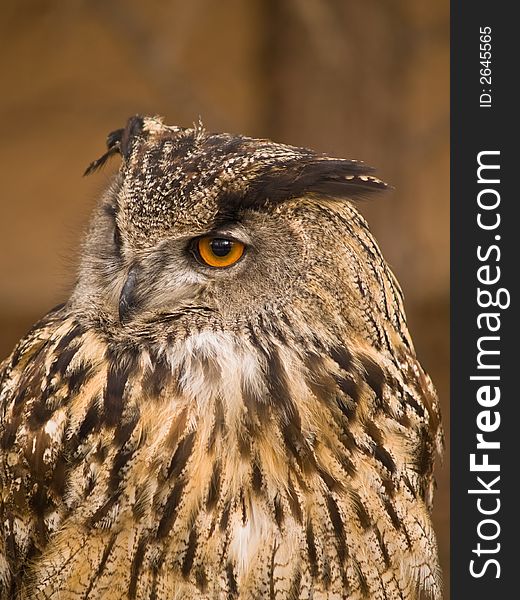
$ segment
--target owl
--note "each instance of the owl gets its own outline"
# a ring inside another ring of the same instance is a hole
[[[86,170],[92,173],[112,155],[121,155],[121,167],[97,206],[84,241],[76,284],[68,301],[52,310],[22,339],[0,370],[0,599],[213,600],[440,599],[441,588],[435,536],[431,521],[434,459],[443,442],[436,390],[417,360],[405,320],[402,293],[354,201],[386,187],[362,162],[333,158],[305,149],[237,135],[207,133],[201,123],[189,128],[164,125],[162,118],[133,116],[123,128],[108,134],[107,152]]]

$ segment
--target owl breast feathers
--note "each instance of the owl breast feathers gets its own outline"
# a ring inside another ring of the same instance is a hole
[[[200,124],[190,129],[164,125],[159,118],[132,117],[125,128],[109,134],[107,153],[87,170],[96,170],[112,154],[121,154],[122,165],[95,212],[84,245],[77,283],[69,300],[39,321],[0,367],[0,599],[145,599],[360,599],[403,600],[440,597],[440,579],[435,538],[430,519],[433,459],[442,439],[437,394],[418,362],[407,330],[400,289],[352,200],[386,187],[361,162],[335,159],[304,149],[238,136],[206,133]]]

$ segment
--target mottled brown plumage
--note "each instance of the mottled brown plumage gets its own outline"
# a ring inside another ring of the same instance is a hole
[[[351,199],[386,187],[360,162],[328,158],[308,150],[237,136],[207,134],[200,125],[190,129],[165,126],[160,119],[133,117],[125,129],[110,134],[107,154],[89,168],[93,171],[115,152],[123,156],[120,171],[101,201],[86,237],[77,285],[69,301],[46,315],[22,340],[0,370],[0,598],[63,599],[355,599],[408,600],[441,596],[436,544],[430,521],[433,457],[442,440],[438,404],[433,386],[417,361],[407,329],[400,289]],[[192,242],[208,234],[245,243],[246,251],[236,264],[219,270],[202,264]]]

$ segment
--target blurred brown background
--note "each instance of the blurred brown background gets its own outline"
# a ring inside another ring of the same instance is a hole
[[[167,123],[189,126],[201,116],[208,129],[242,133],[310,147],[343,157],[362,159],[378,168],[378,175],[395,186],[395,191],[360,206],[404,288],[410,325],[419,356],[437,386],[442,400],[445,426],[449,430],[449,1],[385,0],[154,0],[146,2],[135,0],[3,0],[0,21],[0,70],[2,74],[0,156],[2,183],[0,230],[0,359],[7,355],[17,340],[38,317],[65,298],[73,280],[78,243],[90,211],[118,159],[100,175],[84,179],[80,176],[88,163],[103,152],[106,133],[123,125],[127,117],[136,113],[164,115]],[[449,583],[449,468],[447,455],[439,473],[435,515],[445,582]]]

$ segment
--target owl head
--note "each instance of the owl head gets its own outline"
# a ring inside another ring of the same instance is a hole
[[[79,312],[119,335],[126,331],[144,335],[155,328],[177,332],[220,328],[237,331],[246,325],[263,321],[277,328],[282,322],[303,337],[316,336],[334,339],[354,335],[376,346],[388,343],[377,324],[384,320],[398,333],[401,329],[401,292],[353,201],[388,186],[370,174],[371,170],[360,161],[331,158],[310,150],[237,135],[207,133],[200,124],[190,128],[165,125],[160,118],[133,116],[124,128],[108,134],[108,151],[87,169],[88,174],[102,165],[111,154],[121,154],[122,162],[118,173],[99,204],[86,239],[79,280],[71,301]]]

